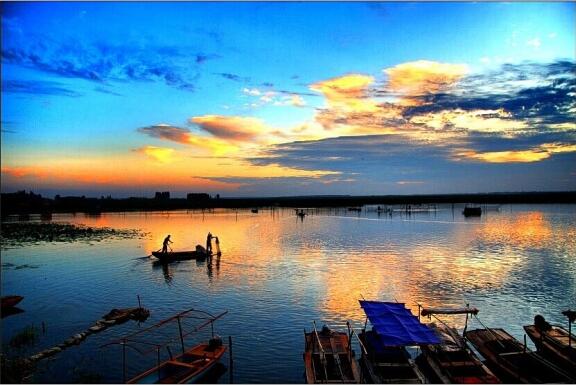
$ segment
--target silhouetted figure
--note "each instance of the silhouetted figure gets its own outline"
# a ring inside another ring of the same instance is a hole
[[[545,319],[542,315],[536,315],[534,318],[534,323],[536,328],[542,332],[550,331],[552,328],[551,326]]]
[[[209,232],[207,236],[206,245],[206,253],[209,255],[213,254],[212,253],[212,242],[211,242],[213,237],[211,233]]]
[[[162,251],[163,253],[167,253],[168,251],[169,243],[173,243],[170,239],[171,235],[169,235],[164,239],[163,244]],[[171,246],[170,249],[172,252]]]

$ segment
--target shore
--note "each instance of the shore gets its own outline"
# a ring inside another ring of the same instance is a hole
[[[576,191],[546,192],[481,193],[477,194],[396,195],[381,195],[359,196],[340,195],[336,196],[302,196],[284,197],[212,198],[205,194],[206,198],[196,199],[174,198],[166,198],[162,199],[135,197],[118,199],[114,198],[67,197],[45,198],[38,194],[22,192],[13,193],[2,193],[1,206],[2,217],[9,215],[41,214],[82,212],[87,213],[117,212],[128,211],[147,211],[193,209],[238,208],[277,207],[311,208],[328,207],[354,207],[366,205],[404,205],[465,203],[478,204],[487,204],[532,203],[536,204],[547,203],[576,203]]]

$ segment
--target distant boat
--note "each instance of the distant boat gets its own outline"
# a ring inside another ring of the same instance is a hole
[[[305,337],[305,349],[304,356],[306,381],[308,384],[327,383],[360,383],[360,371],[347,333],[333,331],[325,326],[318,333],[314,322],[314,330],[311,332],[304,331]]]
[[[576,381],[576,336],[571,333],[570,326],[575,319],[569,320],[569,331],[557,325],[549,325],[550,329],[537,325],[537,321],[535,318],[535,324],[524,326],[526,333],[534,343],[539,353],[555,364],[568,371],[574,374],[574,378]],[[576,317],[576,312],[566,311],[565,314],[572,313],[572,317]]]
[[[3,310],[7,309],[12,308],[15,306],[25,298],[21,296],[3,296],[5,297],[1,297],[1,309]]]
[[[481,216],[482,212],[482,211],[481,207],[477,206],[478,207],[468,207],[468,206],[464,208],[463,212],[462,212],[465,217],[476,216]]]
[[[501,376],[514,383],[572,383],[573,381],[567,373],[555,365],[545,360],[535,352],[532,351],[509,334],[505,330],[498,328],[492,328],[490,329],[478,329],[465,332],[465,336],[470,342],[486,360],[488,365]]]
[[[464,337],[454,328],[450,327],[443,323],[432,323],[428,324],[441,339],[441,343],[437,345],[426,345],[422,346],[422,360],[433,373],[434,376],[442,383],[458,383],[462,384],[475,383],[495,384],[501,382],[486,366],[466,344]],[[467,307],[460,309],[438,309],[424,308],[421,313],[423,316],[439,314],[469,314],[474,315],[478,313],[478,309]]]
[[[258,208],[255,208],[251,209],[251,212],[254,213],[258,213],[259,209],[258,211]]]
[[[362,208],[360,207],[348,207],[348,211],[355,212],[361,212],[362,210]]]

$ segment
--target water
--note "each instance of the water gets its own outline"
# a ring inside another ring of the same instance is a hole
[[[523,325],[531,323],[535,314],[541,314],[553,323],[567,325],[560,311],[576,307],[576,205],[505,205],[498,211],[486,211],[481,218],[463,218],[461,206],[445,205],[434,211],[407,215],[399,211],[389,214],[364,211],[360,213],[339,210],[312,212],[301,221],[291,209],[261,210],[256,215],[248,210],[193,211],[84,215],[55,215],[52,220],[101,227],[140,229],[148,234],[142,238],[68,243],[46,243],[2,250],[2,295],[18,294],[26,297],[19,305],[25,312],[2,319],[3,350],[13,335],[28,325],[45,326],[34,346],[21,350],[27,355],[58,344],[70,336],[86,329],[112,309],[137,306],[137,294],[153,314],[142,326],[132,321],[86,338],[85,342],[40,363],[34,382],[86,382],[91,374],[101,382],[122,382],[122,355],[119,346],[101,347],[112,340],[192,307],[216,313],[228,310],[228,314],[216,323],[216,332],[225,338],[233,336],[235,383],[303,383],[303,330],[312,328],[312,319],[343,330],[347,320],[358,330],[365,320],[357,300],[361,298],[404,302],[417,313],[417,303],[427,306],[462,306],[468,303],[480,309],[480,318],[486,326],[501,327],[523,341]],[[211,268],[205,262],[187,261],[171,264],[167,270],[153,263],[150,252],[160,248],[164,237],[171,233],[174,250],[189,250],[204,242],[209,230],[220,238],[223,255]],[[143,356],[131,351],[128,358],[128,375],[134,375],[155,364],[155,352]],[[444,318],[453,325],[463,327],[463,317]],[[166,337],[177,337],[177,327],[164,331]],[[229,382],[229,372],[210,381]],[[469,329],[481,326],[474,319]]]

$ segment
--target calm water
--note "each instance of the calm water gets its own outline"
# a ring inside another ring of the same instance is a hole
[[[550,322],[567,324],[560,312],[569,307],[576,308],[576,205],[502,205],[499,211],[488,211],[480,218],[466,219],[461,215],[462,206],[438,206],[438,211],[410,215],[396,212],[392,216],[364,211],[359,214],[342,210],[310,214],[301,222],[291,209],[262,210],[256,215],[249,211],[177,212],[106,214],[97,217],[64,215],[54,216],[53,221],[85,224],[89,226],[140,229],[148,233],[144,238],[87,242],[43,244],[2,250],[2,295],[18,294],[26,297],[20,306],[25,312],[1,320],[3,349],[14,334],[26,326],[45,323],[46,331],[27,353],[33,353],[58,344],[70,336],[87,328],[113,308],[137,306],[137,294],[152,313],[150,319],[140,326],[132,321],[88,337],[82,344],[42,362],[35,380],[41,382],[64,382],[85,381],[86,375],[99,375],[102,382],[122,382],[121,351],[118,347],[100,347],[113,339],[192,307],[217,313],[228,309],[229,314],[215,324],[219,335],[234,337],[234,381],[245,383],[303,383],[303,328],[310,329],[312,320],[343,329],[348,319],[357,329],[364,324],[364,316],[357,302],[359,298],[403,301],[416,312],[418,303],[430,306],[461,306],[468,303],[480,309],[480,318],[486,325],[504,328],[519,339],[523,339],[522,325],[531,323],[535,314],[543,314]],[[198,243],[204,243],[208,230],[220,237],[223,256],[210,268],[204,262],[188,261],[172,264],[166,271],[146,256],[159,248],[166,234],[172,234],[174,250],[191,249]],[[128,373],[134,375],[155,363],[155,353],[144,355],[130,353]],[[462,327],[462,319],[452,318],[449,322]],[[165,332],[171,337],[177,337],[176,328]],[[218,381],[229,382],[227,371]],[[475,320],[470,327],[480,327]]]

